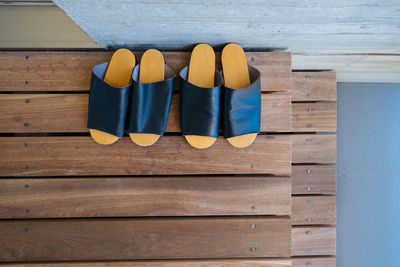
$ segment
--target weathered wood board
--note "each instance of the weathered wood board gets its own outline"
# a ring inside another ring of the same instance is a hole
[[[0,52],[0,91],[89,91],[90,85],[91,69],[96,65],[108,61],[113,52],[96,51],[86,52],[79,52],[75,51],[67,52],[43,52],[25,51],[23,52]],[[263,91],[288,91],[291,87],[291,57],[290,53],[284,52],[250,52],[246,54],[250,64],[259,69],[261,73],[261,86]],[[182,68],[189,64],[190,52],[163,52],[166,64],[170,65],[177,75]],[[138,63],[143,52],[135,52]],[[217,66],[219,69],[219,53],[216,53]]]
[[[298,165],[296,166],[292,166],[292,194],[336,194],[336,165]]]
[[[0,94],[0,133],[4,133],[61,132],[65,133],[74,132],[88,132],[87,124],[88,100],[88,94]],[[270,93],[266,94],[262,94],[262,102],[261,132],[287,132],[291,130],[291,121],[290,114],[291,106],[290,95],[282,93]],[[172,99],[171,108],[166,129],[166,132],[180,132],[179,98],[179,94],[174,94]]]
[[[126,178],[113,177],[109,178],[63,178],[53,179],[49,178],[21,179],[0,179],[0,218],[6,219],[15,218],[59,218],[82,217],[118,217],[141,216],[194,216],[229,215],[291,215],[291,177],[187,177],[180,177],[148,177]]]
[[[292,220],[292,225],[332,225],[336,224],[336,196],[296,196],[292,198],[292,212],[291,216]]]
[[[311,134],[300,134],[292,136],[292,163],[331,163],[336,162],[336,134],[323,134],[319,135]]]
[[[62,267],[66,266],[81,267],[89,267],[93,266],[98,267],[126,267],[130,266],[139,267],[211,267],[287,267],[292,266],[292,260],[286,259],[227,259],[205,260],[188,259],[186,260],[148,260],[128,261],[124,261],[88,262],[49,263],[13,264],[7,264],[8,267],[26,267],[30,266],[39,267]],[[317,263],[322,261],[316,260],[312,261]],[[322,267],[331,267],[331,265],[325,265]]]
[[[292,227],[292,241],[291,252],[292,256],[317,255],[336,255],[336,227]]]
[[[208,218],[178,219],[162,218],[158,219],[90,220],[75,220],[61,221],[57,220],[45,221],[0,221],[0,261],[49,261],[72,260],[158,259],[179,258],[213,258],[262,257],[288,257],[290,253],[290,219],[253,217],[251,218]]]
[[[292,128],[293,132],[336,132],[336,103],[292,103]]]
[[[0,158],[0,176],[57,176],[64,175],[68,176],[77,175],[158,175],[191,174],[269,174],[285,176],[291,173],[290,157],[291,135],[261,135],[256,138],[255,144],[244,149],[236,149],[221,137],[211,148],[204,150],[193,149],[182,136],[169,136],[163,137],[153,146],[146,148],[139,147],[132,142],[129,137],[125,137],[110,146],[103,146],[96,143],[88,136],[78,137],[0,137],[0,151],[6,155]]]
[[[126,136],[111,146],[100,146],[91,139],[86,128],[87,106],[91,66],[108,60],[112,52],[96,51],[52,51],[48,52],[26,51],[0,52],[0,219],[0,261],[38,263],[44,265],[49,261],[59,265],[68,263],[105,265],[162,266],[289,266],[302,266],[310,263],[319,266],[330,266],[335,262],[336,184],[336,108],[336,93],[335,72],[296,72],[292,74],[290,53],[274,52],[246,52],[249,63],[259,68],[262,74],[262,98],[261,133],[251,147],[237,150],[221,137],[212,148],[201,150],[192,149],[179,133],[179,90],[175,90],[166,133],[154,146],[144,148],[137,146]],[[164,52],[166,62],[176,71],[188,64],[190,52]],[[135,53],[139,62],[142,53]],[[217,54],[217,68],[221,66]]]

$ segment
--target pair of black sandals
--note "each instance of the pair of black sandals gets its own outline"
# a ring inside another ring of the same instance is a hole
[[[223,50],[221,56],[222,72],[217,71],[215,67],[215,54],[212,48],[206,44],[199,44],[193,50],[189,65],[180,71],[180,96],[181,132],[191,146],[201,149],[209,147],[216,141],[222,125],[223,136],[235,147],[245,147],[253,143],[260,129],[260,74],[258,70],[248,65],[242,48],[236,44],[229,44]],[[112,144],[126,133],[131,137],[132,141],[141,146],[149,146],[153,144],[164,134],[170,109],[175,77],[174,73],[170,67],[164,63],[164,58],[159,51],[152,49],[148,50],[143,54],[140,65],[135,66],[135,58],[131,51],[124,49],[119,49],[113,55],[109,63],[99,64],[93,68],[89,102],[88,125],[92,138],[100,144]]]

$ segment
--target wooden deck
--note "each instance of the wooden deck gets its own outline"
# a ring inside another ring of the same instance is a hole
[[[153,146],[146,148],[137,147],[127,136],[111,146],[98,146],[91,138],[86,127],[88,94],[92,66],[110,59],[112,52],[88,51],[2,51],[0,55],[0,262],[44,265],[117,266],[335,266],[336,242],[336,80],[334,72],[291,72],[291,53],[277,52],[246,52],[249,63],[259,68],[262,74],[262,114],[261,133],[251,147],[237,150],[220,137],[210,149],[197,150],[189,146],[179,134],[179,88],[175,91],[165,136]],[[176,72],[189,62],[189,52],[164,52],[165,60]],[[142,53],[134,53],[139,59]]]

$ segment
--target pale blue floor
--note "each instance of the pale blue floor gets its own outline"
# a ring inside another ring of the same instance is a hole
[[[338,83],[338,190],[337,211],[338,215],[337,230],[337,265],[346,267],[371,266],[377,267],[394,266],[400,266],[400,124],[400,84]]]

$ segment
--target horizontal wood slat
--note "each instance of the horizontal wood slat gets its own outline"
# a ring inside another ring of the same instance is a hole
[[[295,267],[307,267],[311,266],[318,267],[336,267],[336,258],[332,257],[322,257],[324,258],[316,257],[310,257],[306,258],[296,258],[292,259],[292,266]]]
[[[331,225],[336,224],[336,196],[296,196],[292,198],[292,225],[312,225],[329,224]]]
[[[292,166],[292,194],[336,194],[336,165],[302,165],[300,166]]]
[[[293,72],[292,75],[292,101],[319,101],[326,100],[335,101],[337,97],[336,78],[336,72],[302,72]]]
[[[336,134],[323,134],[319,135],[307,134],[292,135],[292,163],[323,163],[336,162]]]
[[[95,52],[77,52],[73,51],[67,52],[43,52],[26,51],[22,52],[2,52],[0,55],[0,91],[89,91],[91,72],[92,67],[103,62],[109,61],[112,52],[99,51]],[[286,52],[248,52],[246,55],[249,63],[260,70],[261,74],[261,86],[263,91],[286,91],[291,89],[291,54]],[[166,63],[177,73],[185,66],[189,64],[190,52],[163,52]],[[139,63],[142,52],[134,52],[137,59],[137,63]],[[217,65],[219,69],[219,53],[216,53]]]
[[[292,128],[294,132],[336,132],[336,103],[292,103]]]
[[[336,227],[292,227],[292,241],[291,252],[292,256],[322,255],[336,255]]]
[[[255,217],[250,218],[228,218],[156,219],[113,220],[25,221],[0,221],[0,261],[43,261],[82,260],[166,259],[179,258],[226,258],[249,257],[288,257],[290,253],[290,219],[282,219]],[[253,223],[257,227],[250,227]]]
[[[93,266],[98,267],[125,267],[129,266],[142,267],[287,267],[292,266],[291,259],[233,259],[211,260],[188,260],[165,260],[127,261],[109,262],[111,261],[103,262],[82,262],[76,263],[72,262],[64,263],[41,263],[19,264],[6,264],[10,267],[25,267],[29,266],[42,267],[49,267],[47,266],[58,267],[70,266],[89,267]]]
[[[201,177],[157,178],[153,177],[139,178],[112,178],[21,179],[0,179],[0,218],[42,218],[77,217],[177,216],[230,215],[291,215],[291,179],[287,177]]]
[[[5,133],[42,132],[88,132],[87,125],[88,94],[0,94],[0,132]],[[290,116],[291,106],[290,96],[283,93],[271,93],[262,95],[262,104],[261,131],[266,132],[278,131],[282,132],[291,130],[291,120]],[[172,102],[166,132],[180,132],[179,94],[174,94]]]
[[[125,137],[110,146],[103,146],[96,143],[89,136],[81,137],[0,137],[0,176],[33,176],[88,175],[124,175],[191,174],[244,174],[259,173],[286,176],[291,174],[290,154],[291,148],[291,135],[259,135],[254,144],[246,148],[240,149],[235,148],[222,138],[218,139],[210,149],[199,150],[191,147],[182,136],[164,136],[155,145],[145,148],[137,146],[131,141],[129,137]]]

